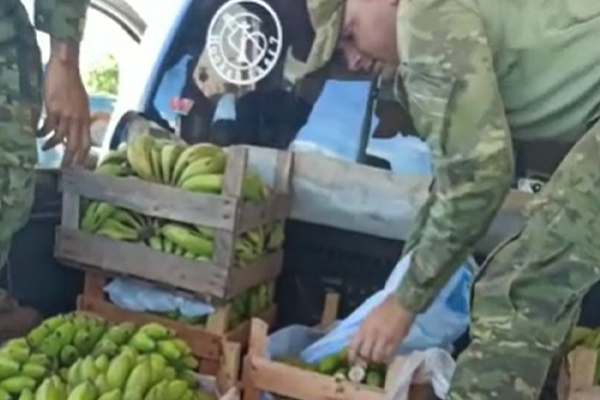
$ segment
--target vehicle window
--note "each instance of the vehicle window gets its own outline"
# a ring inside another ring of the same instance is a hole
[[[138,45],[114,20],[91,7],[88,11],[84,38],[81,44],[80,65],[83,80],[89,95],[92,121],[91,131],[93,146],[101,146],[103,137],[119,91],[119,66],[135,55]],[[58,148],[45,152],[38,150],[39,159],[38,168],[52,168],[57,167],[62,156],[62,148]],[[45,68],[50,56],[48,34],[38,32],[37,37],[42,57],[42,67]],[[33,18],[34,0],[23,0],[32,20]],[[39,148],[43,143],[42,139],[38,143]]]

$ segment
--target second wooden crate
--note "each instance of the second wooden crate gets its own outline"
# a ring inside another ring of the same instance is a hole
[[[249,266],[238,268],[234,265],[235,243],[239,235],[265,225],[278,222],[283,224],[290,212],[291,200],[290,177],[294,158],[290,152],[280,152],[277,159],[272,195],[262,204],[255,204],[242,201],[241,194],[244,177],[248,168],[248,151],[246,147],[237,146],[229,149],[223,185],[222,194],[191,193],[174,187],[144,181],[138,178],[102,176],[86,171],[69,169],[63,172],[62,181],[63,199],[62,210],[62,224],[57,230],[55,251],[56,257],[68,266],[117,276],[122,275],[144,279],[172,289],[187,292],[214,304],[221,304],[249,288],[276,278],[281,270],[283,255],[282,249],[265,255]],[[154,250],[138,243],[124,242],[86,233],[79,229],[81,198],[106,202],[142,215],[215,229],[214,254],[213,260],[206,262],[186,259],[179,256]]]

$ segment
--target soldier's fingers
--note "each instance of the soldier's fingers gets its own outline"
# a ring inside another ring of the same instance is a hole
[[[56,132],[56,128],[58,124],[59,119],[57,118],[55,114],[49,114],[44,121],[43,125],[40,131],[41,136],[47,136],[50,132],[54,131],[54,133],[44,144],[42,148],[45,152],[46,151],[54,147],[63,142],[63,138]]]
[[[381,336],[379,337],[378,337],[373,347],[372,354],[372,358],[371,360],[375,362],[382,362],[386,359],[387,355],[387,351],[389,347],[386,340],[384,340]]]
[[[79,138],[71,133],[76,129],[76,124],[75,120],[68,118],[63,117],[60,122],[58,130],[64,133],[64,137],[67,139],[65,145],[65,151],[63,156],[62,165],[64,167],[69,167],[73,166],[74,161],[76,157],[79,146]]]
[[[76,165],[82,165],[86,160],[90,150],[91,146],[91,142],[89,126],[89,122],[85,120],[77,120],[73,125],[74,132],[73,130],[70,135],[75,135],[78,139],[78,146],[77,155],[75,161]]]
[[[359,357],[365,360],[371,360],[375,343],[377,339],[377,338],[372,335],[366,335],[363,340],[360,347],[357,352]]]

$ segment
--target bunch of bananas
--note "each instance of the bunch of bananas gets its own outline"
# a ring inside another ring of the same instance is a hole
[[[204,143],[188,146],[177,142],[164,139],[156,139],[148,135],[140,135],[134,137],[128,144],[107,154],[94,171],[99,174],[122,177],[135,176],[141,179],[157,183],[174,186],[187,191],[220,194],[227,160],[226,150],[212,144]],[[203,227],[146,217],[104,202],[84,200],[80,225],[83,231],[108,237],[112,239],[133,242],[142,242],[156,250],[174,254],[187,258],[206,261],[213,258],[215,230]],[[267,252],[277,251],[283,244],[283,223],[279,222],[241,235],[235,245],[236,262],[237,266],[247,266]],[[261,202],[270,195],[270,190],[254,172],[248,172],[244,178],[243,191],[243,198],[248,201]]]
[[[201,390],[192,372],[198,366],[188,345],[171,330],[156,323],[147,324],[139,328],[130,323],[110,324],[99,318],[70,314],[50,318],[37,327],[25,338],[14,339],[4,344],[0,351],[0,400],[199,400],[211,400],[214,396]]]
[[[579,346],[594,350],[598,352],[598,359],[596,363],[594,385],[600,385],[600,328],[594,330],[586,327],[575,327],[572,331],[568,341],[569,351]]]

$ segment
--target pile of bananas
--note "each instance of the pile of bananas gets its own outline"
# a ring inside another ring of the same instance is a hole
[[[319,373],[334,377],[339,380],[347,380],[355,383],[359,383],[372,387],[383,388],[387,371],[386,365],[380,364],[375,364],[359,363],[351,364],[348,359],[346,348],[338,353],[333,354],[324,358],[320,362],[313,364],[307,363],[296,357],[282,357],[276,358],[273,360],[279,362],[302,369]]]
[[[594,385],[600,385],[600,328],[594,330],[586,327],[575,327],[572,331],[568,343],[570,351],[577,347],[581,346],[598,352],[598,359],[596,363]]]
[[[187,344],[177,337],[174,332],[158,324],[151,323],[138,328],[131,323],[109,324],[99,318],[70,314],[50,318],[34,329],[24,338],[13,339],[0,347],[0,400],[202,400],[214,399],[213,395],[201,390],[192,372],[198,366]]]
[[[189,146],[164,139],[155,139],[148,135],[140,135],[132,139],[129,144],[109,153],[96,168],[95,173],[119,177],[134,176],[144,180],[176,187],[187,191],[220,194],[228,154],[220,147],[206,143]],[[92,201],[84,201],[80,225],[83,231],[119,240],[133,242],[142,242],[156,250],[171,253],[190,259],[207,261],[213,258],[215,231],[204,227],[147,217],[104,202]],[[284,232],[282,223],[278,222],[238,236],[235,247],[236,264],[243,267],[251,263],[264,254],[279,249],[283,244]],[[270,190],[254,172],[248,172],[245,177],[243,187],[243,197],[247,202],[263,202],[270,194]]]
[[[259,285],[236,297],[230,303],[228,327],[229,330],[236,328],[241,323],[252,317],[256,316],[267,308],[272,303],[274,295],[274,283]],[[156,312],[155,314],[192,325],[205,326],[208,316],[196,317],[189,317],[180,313],[178,309],[162,312]]]

